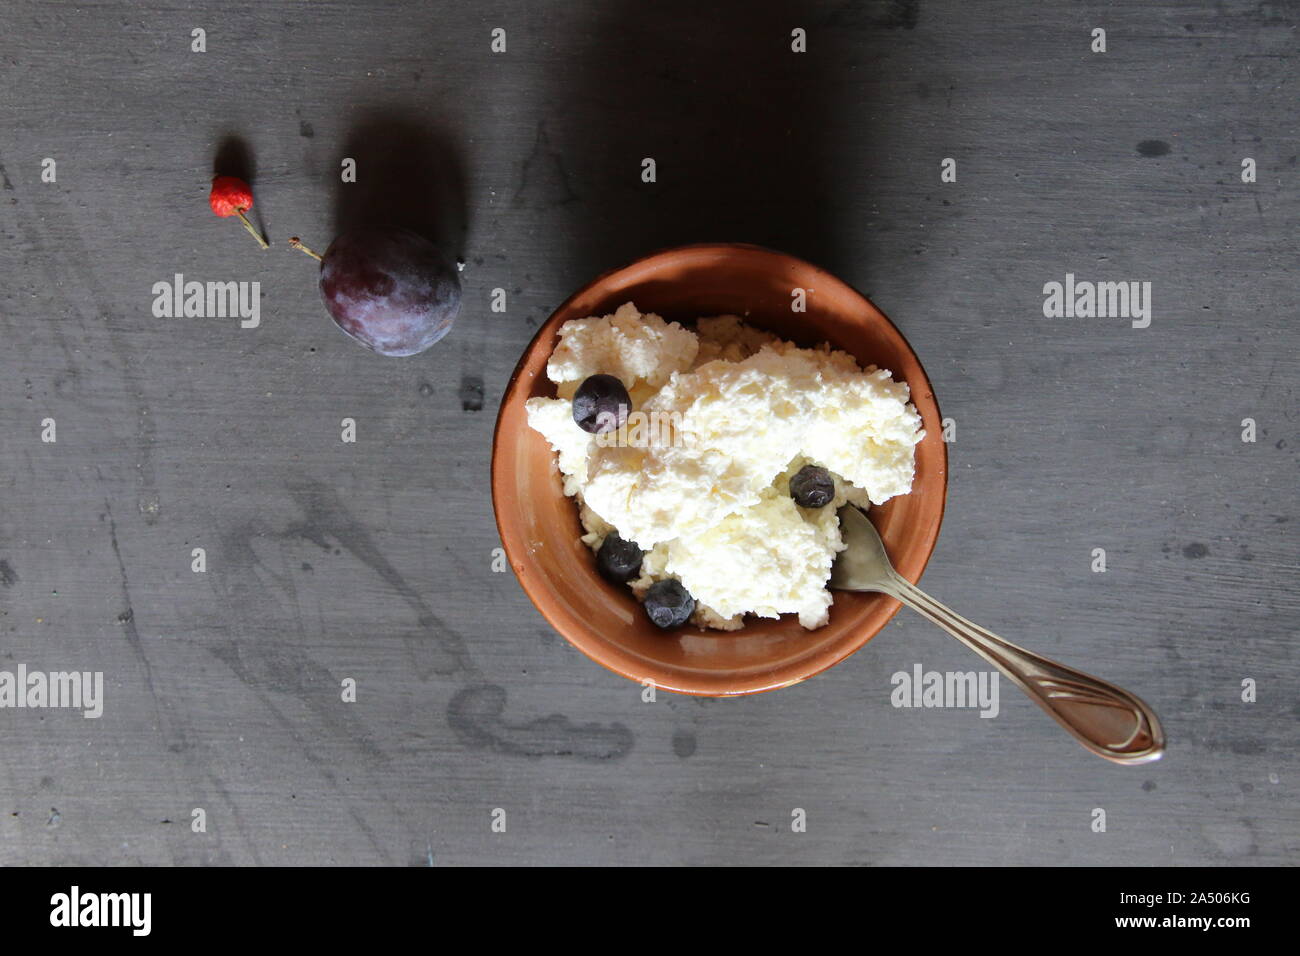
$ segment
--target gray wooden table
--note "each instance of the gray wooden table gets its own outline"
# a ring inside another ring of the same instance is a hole
[[[833,864],[1295,864],[1300,850],[1297,549],[1297,7],[1292,3],[586,2],[582,3],[8,2],[0,10],[0,301],[4,373],[0,399],[0,670],[103,672],[103,717],[62,709],[0,709],[0,864],[828,863]],[[906,611],[862,652],[821,677],[779,693],[728,701],[640,697],[640,688],[591,664],[549,628],[508,573],[496,573],[488,469],[496,404],[519,353],[551,308],[592,275],[659,246],[713,238],[761,242],[822,263],[870,295],[912,341],[955,428],[948,516],[924,585],[966,615],[1038,650],[1128,686],[1157,707],[1171,739],[1164,762],[1119,769],[1090,756],[1005,683],[999,713],[891,707],[894,672],[977,670],[980,664],[947,636]],[[340,336],[317,301],[314,264],[283,244],[294,233],[317,247],[365,212],[421,224],[464,258],[465,309],[451,337],[417,359],[381,360]],[[260,282],[262,320],[154,317],[152,285],[180,273],[190,280]],[[1044,285],[1077,280],[1151,282],[1149,328],[1120,317],[1045,318]],[[269,252],[205,208],[216,157],[252,178]],[[340,184],[342,158],[358,160],[358,183]],[[342,419],[356,420],[356,443],[340,441]]]

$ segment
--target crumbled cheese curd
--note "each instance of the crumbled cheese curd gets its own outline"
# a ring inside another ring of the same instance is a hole
[[[626,303],[611,315],[566,322],[559,332],[560,340],[547,365],[547,377],[557,385],[557,394],[561,399],[571,400],[578,386],[597,371],[618,377],[627,389],[636,407],[662,387],[674,372],[687,370],[694,362],[699,347],[696,335],[675,322],[669,324],[656,314],[640,314],[633,303]]]
[[[745,613],[767,618],[793,612],[809,630],[825,624],[833,597],[826,587],[835,554],[843,548],[836,510],[847,501],[866,506],[910,491],[916,445],[924,435],[906,384],[893,381],[888,370],[859,368],[852,356],[829,348],[803,349],[728,316],[700,319],[693,331],[626,303],[611,315],[566,322],[547,369],[560,397],[527,401],[528,421],[554,448],[566,493],[578,499],[585,543],[595,551],[613,529],[645,550],[641,576],[630,584],[639,599],[656,579],[676,577],[697,601],[694,624],[728,631],[741,627]],[[599,372],[619,377],[629,389],[634,411],[669,416],[676,427],[646,442],[616,441],[584,432],[572,419],[571,397],[584,379]],[[837,498],[823,509],[803,509],[789,496],[789,478],[807,463],[825,467],[835,479]]]

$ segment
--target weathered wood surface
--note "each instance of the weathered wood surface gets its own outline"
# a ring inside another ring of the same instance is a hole
[[[663,863],[1086,864],[1296,863],[1300,840],[1297,680],[1297,160],[1294,3],[497,3],[9,3],[0,8],[0,288],[4,381],[0,394],[0,668],[104,671],[105,711],[98,721],[64,710],[0,710],[0,863]],[[658,246],[708,238],[762,242],[823,263],[868,293],[913,342],[955,427],[948,517],[924,585],[967,616],[1043,652],[1131,687],[1158,708],[1172,743],[1163,763],[1125,770],[1090,757],[1006,684],[999,715],[890,707],[895,670],[971,670],[977,663],[947,636],[906,612],[854,659],[802,686],[746,700],[640,699],[638,687],[589,663],[548,628],[509,575],[490,570],[496,539],[487,480],[495,404],[521,349],[550,310],[587,277]],[[283,246],[291,234],[323,246],[357,199],[337,184],[340,158],[356,156],[367,204],[426,219],[464,256],[465,310],[453,335],[421,358],[383,361],[337,334],[317,301],[312,263]],[[153,317],[151,285],[173,277],[261,282],[263,323]],[[1152,282],[1152,321],[1042,317],[1043,287],[1066,277]],[[250,167],[270,252],[204,208],[217,150]],[[358,421],[358,442],[339,441],[341,418]],[[957,159],[957,183],[940,183],[942,158]],[[642,158],[656,158],[658,183],[640,182]],[[793,28],[807,29],[808,53],[789,51]],[[1107,53],[1090,53],[1092,28],[1106,29]],[[489,311],[492,289],[508,290],[507,312]],[[206,29],[207,53],[191,53],[191,29]],[[206,548],[207,573],[191,572],[192,548]],[[508,811],[507,833],[489,831],[495,807]],[[208,833],[190,831],[193,808],[206,809]],[[506,29],[507,52],[490,52],[492,28]],[[807,810],[807,833],[790,832],[794,807]],[[1241,702],[1242,679],[1258,681],[1258,702]],[[45,417],[57,420],[57,443],[39,440]],[[339,700],[346,677],[358,681],[356,704]],[[43,158],[57,160],[57,182],[41,182]],[[1242,419],[1257,421],[1258,441],[1242,442]],[[1091,571],[1093,548],[1105,548],[1107,572]]]

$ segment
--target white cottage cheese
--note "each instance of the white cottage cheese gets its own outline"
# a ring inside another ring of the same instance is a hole
[[[646,550],[641,577],[630,585],[639,598],[655,580],[675,576],[697,601],[696,625],[726,629],[740,628],[746,613],[768,618],[794,612],[809,629],[825,624],[833,595],[825,587],[835,554],[843,548],[836,511],[845,501],[878,504],[911,490],[915,446],[924,435],[905,384],[892,381],[888,370],[860,369],[851,356],[825,347],[803,350],[729,316],[700,319],[694,332],[626,304],[612,315],[567,322],[547,369],[560,397],[527,401],[528,423],[546,437],[556,453],[566,493],[579,499],[585,542],[595,550],[613,528]],[[674,428],[638,440],[622,429],[614,442],[585,433],[572,419],[571,397],[582,380],[598,372],[617,376],[628,386],[635,411],[670,419]],[[821,510],[800,508],[789,495],[788,480],[803,464],[824,466],[835,478],[837,498]]]

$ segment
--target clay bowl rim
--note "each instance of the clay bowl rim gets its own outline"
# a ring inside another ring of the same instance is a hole
[[[901,603],[882,594],[877,595],[887,609],[877,627],[859,626],[838,651],[801,658],[778,667],[762,681],[737,675],[734,685],[718,675],[693,676],[676,681],[665,681],[629,667],[633,657],[614,648],[612,653],[597,653],[584,632],[591,629],[581,620],[571,620],[546,600],[540,600],[524,567],[539,565],[503,526],[500,500],[509,480],[501,465],[502,443],[499,437],[508,406],[527,398],[517,390],[523,370],[544,336],[554,334],[553,323],[574,301],[614,275],[642,266],[649,261],[675,253],[744,250],[771,255],[804,266],[843,286],[864,305],[868,321],[881,321],[911,356],[923,382],[907,381],[914,397],[920,391],[928,395],[937,419],[943,419],[930,379],[911,344],[890,318],[856,287],[815,263],[770,247],[745,242],[700,242],[663,247],[606,270],[583,284],[555,308],[524,347],[503,391],[493,432],[490,478],[494,518],[505,554],[523,591],[547,623],[587,658],[618,675],[640,684],[651,680],[656,688],[688,696],[731,697],[770,692],[802,682],[839,664],[857,652],[882,631],[902,607]],[[924,536],[914,552],[922,557],[913,584],[924,574],[937,544],[947,506],[948,476],[947,443],[940,441],[938,510],[928,535]],[[599,579],[593,562],[590,574]]]

